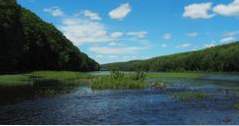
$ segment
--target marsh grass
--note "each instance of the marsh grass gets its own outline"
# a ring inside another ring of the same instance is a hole
[[[233,105],[234,108],[238,110],[239,110],[239,103],[237,103]]]
[[[209,95],[205,93],[199,92],[193,92],[189,91],[187,92],[183,92],[173,93],[172,96],[177,99],[181,101],[188,101],[199,100],[203,100],[209,97]]]
[[[19,75],[1,75],[0,78],[0,86],[19,86],[28,85],[30,83],[30,79],[28,75],[21,74]]]
[[[142,89],[146,87],[147,86],[144,80],[145,78],[143,77],[145,77],[143,72],[131,73],[127,73],[127,74],[122,72],[116,71],[112,71],[110,75],[105,76],[101,76],[96,78],[92,80],[92,84],[91,85],[92,89],[96,89],[100,90],[107,89]]]
[[[34,84],[38,81],[60,81],[65,83],[63,84],[69,84],[67,83],[73,84],[71,83],[89,82],[93,77],[92,75],[85,73],[78,72],[60,71],[37,71],[35,72],[34,72],[26,74],[6,75],[0,75],[0,86],[19,86],[30,85]]]
[[[167,87],[167,85],[165,83],[161,82],[154,82],[151,87],[155,89],[160,89],[160,90],[168,88]]]
[[[92,78],[92,76],[86,73],[77,72],[63,71],[36,71],[38,72],[33,72],[31,73],[32,77],[37,78],[39,78],[45,80],[51,80],[66,81],[70,81],[84,79],[88,79]]]
[[[180,73],[166,72],[164,73],[147,73],[146,76],[148,78],[177,78],[192,79],[196,79],[204,76],[206,74],[204,73],[199,73],[195,72],[189,73],[191,72]]]

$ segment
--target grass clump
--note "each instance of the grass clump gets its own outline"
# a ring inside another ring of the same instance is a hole
[[[177,93],[174,93],[173,96],[175,98],[182,101],[186,101],[199,100],[203,100],[207,98],[208,96],[208,94],[199,92],[181,92]]]
[[[99,90],[106,89],[141,89],[146,87],[146,85],[144,81],[144,73],[139,72],[132,74],[126,74],[122,72],[118,71],[112,71],[110,75],[98,77],[94,79],[93,79],[91,87],[93,88],[91,89],[101,89]]]
[[[167,85],[161,82],[156,82],[151,84],[153,85],[151,87],[155,89],[158,89],[162,90],[167,88]]]
[[[19,86],[28,84],[30,80],[30,77],[26,75],[1,75],[0,78],[0,86]]]
[[[239,110],[239,103],[237,103],[233,105],[234,108],[238,110]]]

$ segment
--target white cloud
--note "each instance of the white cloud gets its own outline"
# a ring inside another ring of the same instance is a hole
[[[170,33],[166,33],[163,35],[163,39],[168,40],[172,39],[172,34]]]
[[[235,37],[231,36],[232,37],[226,37],[221,39],[220,42],[223,43],[228,43],[233,42],[237,40]]]
[[[138,51],[146,49],[145,47],[135,47],[131,46],[133,47],[91,47],[89,50],[92,52],[99,54],[112,54],[117,55],[128,54],[132,54],[137,52]]]
[[[46,7],[43,11],[48,13],[55,17],[59,17],[64,15],[64,13],[59,7],[55,6],[56,7],[47,8]]]
[[[229,37],[239,35],[239,31],[233,31],[231,32],[225,32],[223,35],[223,37]]]
[[[209,43],[211,44],[205,44],[206,49],[207,48],[211,48],[217,46],[213,43]]]
[[[101,18],[98,13],[88,10],[84,10],[83,14],[84,14],[85,17],[87,17],[92,20],[97,20],[97,21],[101,20]]]
[[[220,15],[225,16],[239,16],[239,0],[234,0],[233,2],[228,4],[229,5],[221,4],[220,4],[214,7],[213,10],[214,12]]]
[[[183,17],[187,17],[193,19],[208,19],[213,17],[214,15],[209,12],[212,8],[212,3],[208,2],[209,3],[197,3],[189,5],[184,8],[184,12]]]
[[[132,36],[137,38],[141,38],[141,39],[146,37],[146,36],[148,33],[144,31],[139,31],[141,32],[128,32],[127,34],[128,36]]]
[[[80,45],[84,43],[92,43],[107,42],[112,41],[112,38],[110,38],[107,32],[106,27],[102,24],[101,23],[89,20],[86,20],[78,18],[65,18],[62,22],[62,26],[61,24],[60,28],[63,32],[67,38],[74,42],[75,45]]]
[[[111,32],[111,37],[114,38],[119,38],[123,36],[125,34],[121,32],[113,32],[112,34]]]
[[[197,37],[198,35],[198,33],[196,32],[191,32],[186,34],[188,35],[186,36],[193,37]]]
[[[131,11],[131,7],[129,3],[126,3],[119,6],[119,7],[109,12],[109,16],[113,19],[119,20],[123,20]]]
[[[191,44],[189,43],[185,43],[180,45],[179,44],[178,48],[187,48],[191,46]]]

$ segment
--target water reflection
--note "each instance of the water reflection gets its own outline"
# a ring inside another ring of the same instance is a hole
[[[33,80],[32,84],[22,86],[0,87],[0,105],[13,104],[22,101],[26,100],[35,99],[42,97],[50,97],[68,93],[75,91],[81,84],[83,86],[84,84],[80,82],[68,82],[49,80]]]

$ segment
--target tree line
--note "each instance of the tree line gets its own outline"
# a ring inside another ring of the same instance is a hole
[[[181,72],[184,71],[197,71],[218,72],[239,72],[239,42],[233,42],[233,43],[222,45],[201,50],[197,51],[183,53],[166,56],[152,58],[147,60],[143,60],[124,62],[118,63],[106,64],[101,66],[102,69],[108,69],[106,70],[116,69],[126,71],[140,71],[138,70],[147,71],[153,71],[157,72],[162,71],[162,72],[177,71]]]

